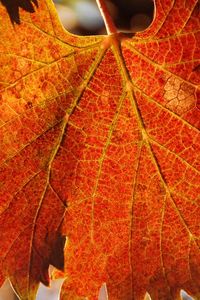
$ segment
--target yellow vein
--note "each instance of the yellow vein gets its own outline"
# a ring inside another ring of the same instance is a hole
[[[175,195],[175,192],[177,196],[179,196],[185,200],[183,201],[185,201],[196,206],[200,208],[200,202],[199,204],[200,196],[199,194],[199,198],[198,196],[196,203],[194,199],[190,198],[184,194],[183,195],[180,191],[176,192],[178,191],[173,191],[172,189],[172,193],[174,192]]]
[[[168,17],[171,13],[172,9],[174,8],[175,0],[172,0],[171,2],[171,6],[168,11],[163,20],[159,25],[159,27],[155,33],[154,32],[154,36],[158,34],[159,32],[163,27]],[[157,19],[157,15],[155,19],[156,21]],[[164,8],[163,11],[164,12],[165,12]],[[155,1],[154,4],[155,6]]]
[[[138,179],[139,173],[140,162],[142,149],[143,145],[143,141],[141,142],[140,142],[137,158],[136,157],[137,162],[135,170],[135,172],[133,180],[133,189],[131,203],[131,208],[130,210],[131,214],[130,227],[129,246],[129,262],[131,274],[131,296],[133,299],[133,284],[134,286],[133,271],[134,271],[132,255],[132,249],[133,231],[133,220],[134,210],[135,194],[137,186]]]
[[[65,131],[68,121],[69,116],[70,115],[66,114],[65,118],[64,118],[60,135],[56,146],[53,152],[49,162],[46,177],[46,182],[43,193],[42,193],[35,216],[33,222],[32,234],[30,240],[30,250],[29,271],[29,276],[31,272],[31,268],[32,262],[31,264],[32,256],[32,246],[33,246],[37,220],[42,206],[42,204],[46,195],[48,187],[50,183],[50,180],[52,165],[57,154],[59,150],[64,137]],[[76,107],[77,104],[85,89],[85,88],[91,79],[99,63],[101,62],[105,49],[101,49],[100,54],[97,58],[91,70],[85,83],[80,90],[80,92],[71,110],[71,114],[73,112]]]
[[[42,64],[45,66],[49,63],[48,62],[36,60],[32,58],[20,55],[10,52],[11,53],[7,52],[0,52],[1,55],[6,56],[20,58],[25,60],[28,61],[37,63]]]
[[[194,11],[194,10],[198,4],[198,0],[195,1],[197,2],[195,2],[193,7],[190,12],[190,13],[185,21],[185,22],[182,27],[183,28],[179,28],[181,29],[177,32],[177,34],[181,33],[186,26],[192,16],[192,15]]]
[[[170,198],[173,205],[175,211],[179,217],[180,220],[182,224],[186,230],[189,236],[191,237],[193,236],[188,227],[177,206],[172,196],[168,186],[167,183],[166,183],[159,165],[150,143],[148,135],[145,128],[144,122],[140,113],[136,100],[134,93],[134,87],[131,82],[131,78],[124,61],[123,58],[120,46],[118,41],[116,41],[116,53],[117,51],[119,58],[120,63],[121,61],[121,68],[124,75],[124,77],[128,84],[129,89],[132,91],[132,101],[133,109],[137,118],[138,122],[138,125],[141,131],[143,138],[148,150],[151,157],[151,159],[155,166],[160,179],[160,180],[165,188],[166,193],[169,197]]]
[[[150,102],[155,104],[155,105],[168,113],[175,118],[180,121],[185,125],[189,127],[189,128],[194,130],[195,132],[199,134],[199,129],[194,126],[177,114],[175,113],[171,110],[164,106],[163,105],[152,98],[141,89],[137,87],[134,83],[132,83],[134,88],[134,89],[139,91],[144,95],[145,95],[146,100]]]
[[[166,147],[167,146],[161,144],[157,141],[153,139],[153,138],[148,135],[149,140],[150,142],[155,144],[159,146],[162,150],[163,149],[172,154],[178,159],[186,165],[186,166],[194,171],[199,175],[200,175],[200,170],[199,170],[193,166],[188,163],[184,158],[180,156],[176,153],[170,149]]]
[[[128,48],[134,53],[141,57],[147,62],[154,66],[156,68],[168,74],[170,74],[170,76],[173,76],[178,79],[182,81],[183,82],[187,83],[189,85],[193,86],[194,88],[198,87],[196,85],[190,82],[176,74],[166,69],[165,68],[164,66],[157,63],[147,56],[139,51],[140,50],[135,49],[133,45],[131,45],[131,43],[126,42],[127,46],[127,48]]]
[[[47,68],[48,71],[48,68],[52,65],[57,63],[58,61],[63,59],[64,58],[68,58],[74,55],[75,54],[74,49],[72,52],[68,53],[68,54],[63,56],[58,59],[48,63],[47,61],[47,63],[43,63],[43,65],[36,69],[26,74],[21,76],[13,82],[12,83],[8,83],[9,85],[4,88],[3,87],[0,91],[6,91],[10,88],[15,86],[17,82],[18,82],[25,79],[31,75],[32,75],[38,72],[39,71],[44,70],[42,69]]]
[[[12,156],[8,158],[0,164],[0,167],[4,166],[2,165],[7,165],[11,159],[12,159],[16,156],[18,155],[29,146],[32,144],[45,134],[58,125],[63,121],[61,120],[58,121],[54,124],[46,129],[45,131],[41,132],[42,133],[38,135],[30,141],[20,149],[16,152]]]
[[[82,42],[82,45],[80,46],[75,45],[77,44],[72,44],[62,40],[59,37],[52,35],[44,30],[40,28],[40,27],[33,23],[27,21],[23,21],[23,23],[30,25],[30,27],[32,27],[38,31],[39,32],[56,40],[62,45],[68,45],[69,47],[76,48],[81,48],[83,49],[89,46],[90,47],[98,43],[102,42],[102,40],[103,36],[96,37],[94,42],[91,43],[93,44],[88,44],[84,46]],[[82,39],[84,42],[86,38],[84,37],[75,36],[74,34],[74,37],[79,37],[79,41],[80,43]],[[66,31],[65,34],[71,37],[73,37],[73,35]],[[88,37],[87,37],[88,40],[90,38]]]
[[[164,196],[164,197],[162,213],[161,219],[160,234],[159,244],[160,252],[160,257],[162,270],[163,276],[167,284],[167,286],[171,296],[172,299],[172,293],[170,285],[167,277],[165,264],[164,263],[163,250],[162,252],[163,246],[163,227],[165,215],[166,205],[167,195]]]
[[[106,157],[106,154],[112,138],[113,132],[116,126],[121,110],[124,100],[126,96],[126,93],[123,93],[119,100],[119,103],[116,109],[116,113],[110,126],[106,142],[102,152],[101,158],[100,156],[99,161],[99,166],[97,175],[97,179],[92,193],[92,199],[91,218],[91,242],[94,243],[94,215],[95,201],[95,197],[97,193],[99,182],[100,177],[102,172],[103,164]]]
[[[61,142],[62,142],[65,131],[66,126],[67,126],[68,117],[67,114],[63,121],[61,132],[60,136],[59,136],[57,144],[53,152],[49,162],[46,177],[46,181],[43,193],[42,194],[39,202],[38,205],[33,222],[32,235],[31,233],[30,242],[30,251],[29,270],[28,274],[30,277],[31,271],[32,259],[33,255],[32,248],[34,243],[34,239],[36,230],[37,220],[39,216],[43,202],[45,198],[49,184],[50,177],[52,165],[57,154],[59,150]],[[29,288],[30,286],[30,281],[29,283]]]
[[[157,42],[157,43],[165,41],[171,41],[169,40],[180,38],[184,36],[196,34],[200,32],[200,30],[193,30],[195,31],[179,33],[178,35],[176,34],[175,34],[161,38],[154,37],[150,36],[149,38],[141,37],[136,36],[135,38],[136,39],[131,41],[132,44],[147,44],[153,42],[153,43]]]
[[[6,213],[9,209],[11,205],[13,202],[13,201],[18,194],[23,191],[24,188],[34,179],[35,179],[36,176],[40,174],[41,170],[37,171],[39,172],[33,174],[30,178],[28,178],[24,184],[16,191],[11,200],[8,204],[6,208],[2,211],[0,215],[2,215]]]

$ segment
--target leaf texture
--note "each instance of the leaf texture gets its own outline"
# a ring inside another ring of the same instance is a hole
[[[34,299],[39,282],[49,284],[48,269],[49,263],[65,271],[66,277],[61,293],[61,299],[97,299],[100,286],[106,281],[109,300],[141,300],[147,291],[153,300],[179,299],[180,289],[184,289],[197,298],[200,297],[200,226],[199,222],[200,208],[200,96],[199,86],[200,80],[200,9],[198,0],[155,1],[156,13],[153,23],[147,30],[130,38],[120,33],[101,37],[78,37],[66,32],[60,24],[51,0],[38,1],[35,12],[30,13],[20,8],[18,25],[11,22],[5,7],[0,5],[0,181],[0,228],[1,232],[0,249],[0,280],[9,277],[20,299]],[[66,236],[65,256],[63,250]]]

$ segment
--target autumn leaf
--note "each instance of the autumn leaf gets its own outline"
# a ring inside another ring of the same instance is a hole
[[[199,95],[200,71],[200,9],[198,0],[155,1],[156,13],[154,20],[149,28],[131,38],[115,31],[114,26],[106,13],[108,36],[78,37],[65,31],[59,21],[54,6],[50,0],[31,1],[31,11],[20,4],[17,22],[12,19],[4,0],[0,6],[0,207],[0,283],[9,278],[20,299],[34,300],[39,282],[49,285],[48,268],[50,264],[65,272],[66,279],[61,292],[61,299],[96,299],[101,285],[106,282],[109,300],[141,300],[147,291],[153,299],[178,299],[181,288],[198,298],[200,294],[200,219],[200,102]]]

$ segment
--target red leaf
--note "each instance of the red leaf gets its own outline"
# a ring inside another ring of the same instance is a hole
[[[109,298],[115,300],[143,299],[146,291],[155,299],[177,299],[180,289],[184,289],[195,296],[199,294],[200,257],[199,252],[200,225],[199,220],[200,171],[199,98],[200,31],[199,2],[195,0],[156,1],[156,16],[151,26],[145,31],[131,38],[118,33],[102,37],[77,37],[66,32],[60,24],[51,1],[38,1],[38,5],[32,13],[19,9],[20,25],[12,25],[5,7],[0,5],[0,82],[1,86],[0,103],[0,225],[1,231],[0,250],[1,278],[9,277],[18,295],[23,299],[34,299],[39,281],[48,284],[48,267],[50,263],[62,270],[64,264],[63,251],[65,235],[68,239],[65,249],[65,271],[67,276],[61,295],[61,299],[97,299],[99,289],[103,282],[107,283]]]

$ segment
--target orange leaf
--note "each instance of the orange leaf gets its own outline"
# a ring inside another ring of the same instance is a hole
[[[97,299],[100,286],[106,281],[109,300],[144,299],[146,291],[155,299],[178,299],[180,289],[184,289],[198,298],[200,285],[200,254],[199,250],[200,226],[199,221],[200,205],[200,121],[199,87],[200,79],[199,67],[200,61],[200,9],[198,0],[156,1],[156,15],[152,24],[147,30],[131,38],[119,33],[101,37],[80,37],[72,35],[64,30],[59,22],[51,0],[29,1],[32,9],[22,6],[13,18],[3,0],[0,6],[0,146],[0,226],[1,230],[0,249],[1,279],[9,277],[20,299],[34,300],[39,281],[48,284],[48,269],[49,263],[62,270],[65,262],[66,279],[61,294],[61,299]],[[64,260],[63,249],[66,235],[67,239]]]

